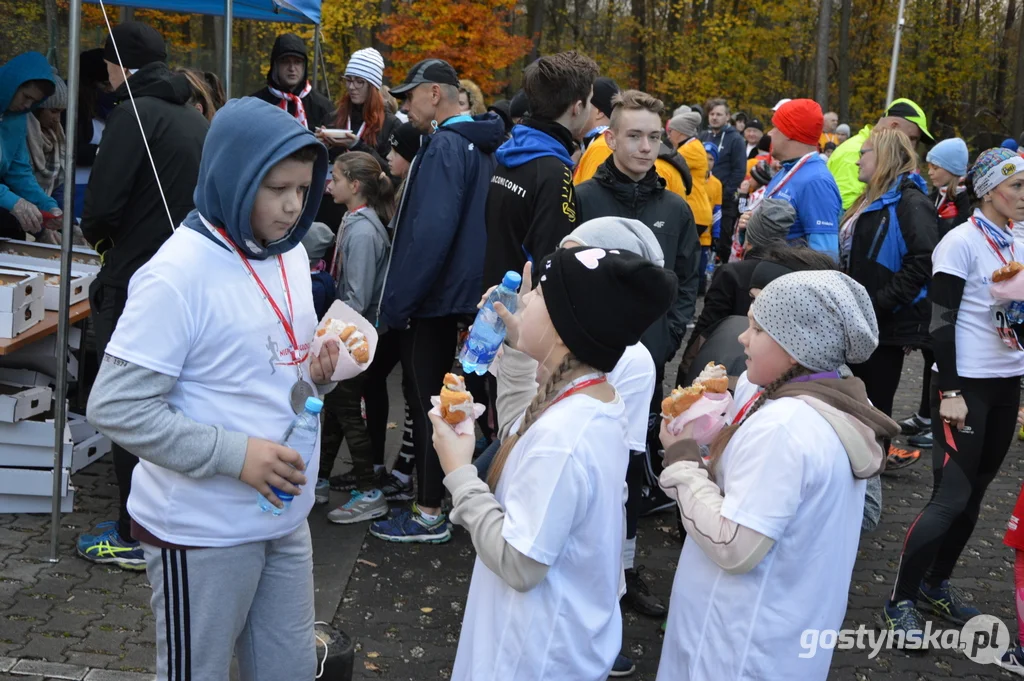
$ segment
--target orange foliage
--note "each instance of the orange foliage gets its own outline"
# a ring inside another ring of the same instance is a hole
[[[495,93],[505,85],[497,73],[522,58],[532,45],[530,38],[512,35],[509,30],[512,20],[518,11],[516,0],[416,0],[398,3],[394,14],[386,18],[389,26],[380,39],[392,48],[388,73],[392,81],[397,83],[403,80],[409,68],[422,59],[434,57],[446,60],[455,68],[460,77],[474,80],[485,93]]]

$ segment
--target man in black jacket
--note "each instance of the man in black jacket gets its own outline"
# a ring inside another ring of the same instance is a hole
[[[486,204],[487,241],[483,284],[485,288],[498,284],[507,270],[521,272],[526,262],[532,262],[556,250],[560,242],[577,224],[571,157],[574,151],[574,140],[579,140],[590,117],[590,102],[599,68],[592,60],[573,51],[540,58],[528,66],[524,75],[524,87],[529,103],[530,114],[512,130],[512,138],[501,146],[495,154],[498,164],[491,181]]]
[[[267,86],[251,95],[286,110],[313,132],[320,127],[329,127],[334,106],[327,98],[312,88],[308,80],[308,53],[306,45],[299,36],[289,33],[278,36],[272,48],[271,63],[267,73]]]
[[[736,193],[746,174],[747,148],[744,138],[729,122],[730,109],[725,99],[711,99],[706,104],[709,127],[701,136],[701,141],[717,144],[719,151],[719,157],[711,173],[722,182],[722,214],[720,234],[717,251],[720,258],[723,262],[727,261],[735,223],[739,215]]]
[[[187,78],[168,69],[163,38],[155,29],[136,21],[116,25],[104,48],[110,82],[119,103],[109,115],[86,190],[82,226],[84,236],[102,256],[102,269],[89,290],[97,353],[100,362],[126,302],[129,280],[155,253],[194,206],[193,198],[208,121],[194,107],[186,105],[192,94]],[[114,443],[112,449],[121,502],[118,526],[97,536],[82,535],[77,547],[81,556],[97,562],[115,564],[128,569],[145,570],[145,562],[140,545],[132,539],[127,504],[136,457]],[[125,83],[130,78],[131,98]]]

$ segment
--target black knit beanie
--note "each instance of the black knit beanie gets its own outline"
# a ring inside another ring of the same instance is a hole
[[[111,34],[107,39],[104,48],[104,60],[118,65],[118,53],[120,54],[121,64],[125,69],[138,69],[155,62],[166,62],[166,49],[163,37],[157,30],[143,23],[135,21],[129,21],[113,27]],[[113,48],[116,40],[117,51]]]
[[[549,315],[556,330],[570,352],[583,362],[601,371],[612,371],[626,348],[638,342],[645,331],[669,309],[676,297],[677,279],[674,273],[634,254],[624,251],[587,247],[558,249],[539,264],[539,283]]]

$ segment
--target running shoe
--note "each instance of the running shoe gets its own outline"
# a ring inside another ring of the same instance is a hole
[[[618,654],[611,670],[609,673],[609,677],[619,678],[631,676],[635,671],[636,667],[632,660],[621,654]]]
[[[116,528],[118,524],[118,520],[109,520],[107,521],[102,521],[95,526],[90,533],[85,533],[81,534],[78,540],[79,543],[84,542],[88,544],[93,542],[96,537],[105,533],[112,528]]]
[[[330,498],[331,485],[328,479],[320,478],[317,481],[315,488],[315,504],[320,505],[329,503]]]
[[[649,587],[643,579],[641,574],[644,569],[643,565],[635,568],[625,570],[626,593],[623,598],[630,607],[637,612],[646,616],[661,618],[667,616],[667,607],[650,591]]]
[[[336,491],[352,491],[358,487],[358,482],[356,477],[352,471],[343,474],[331,476],[329,482],[330,489]]]
[[[930,429],[915,435],[906,438],[909,446],[921,449],[931,449],[933,445],[933,433]]]
[[[900,469],[916,463],[920,458],[920,450],[907,450],[899,448],[890,444],[886,465],[886,470],[891,471]]]
[[[393,473],[388,473],[381,480],[380,488],[385,497],[388,501],[410,501],[414,499],[414,484],[411,477],[407,482],[403,482]]]
[[[1024,677],[1024,648],[1020,644],[1007,650],[996,664],[1000,667],[1014,674]]]
[[[916,435],[924,431],[930,431],[931,425],[930,420],[926,421],[917,414],[899,422],[901,430],[901,434],[905,436]]]
[[[904,644],[914,642],[915,647],[908,650],[920,650],[924,641],[923,632],[925,625],[923,617],[912,601],[908,599],[893,603],[887,602],[883,609],[882,623],[885,629],[895,632],[903,632],[903,638]]]
[[[374,489],[363,492],[353,491],[349,500],[330,512],[327,517],[330,522],[338,524],[353,524],[386,516],[389,509],[387,501],[380,489]]]
[[[949,580],[943,580],[938,587],[928,587],[923,580],[919,587],[918,598],[922,610],[929,611],[948,621],[961,626],[974,617],[982,614],[980,610],[969,604],[972,599],[964,590],[949,584]]]
[[[112,564],[127,570],[142,571],[146,570],[146,561],[141,544],[136,541],[127,542],[122,539],[115,524],[99,536],[82,535],[77,542],[77,553],[82,557],[92,562],[102,564]]]
[[[445,543],[451,539],[451,530],[445,514],[441,513],[436,521],[430,522],[425,519],[415,503],[408,509],[402,509],[391,517],[374,522],[369,529],[371,535],[386,541],[404,543],[430,543],[434,544]]]

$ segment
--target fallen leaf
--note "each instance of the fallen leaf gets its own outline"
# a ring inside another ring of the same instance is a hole
[[[361,563],[374,568],[376,568],[379,566],[377,564],[367,560],[360,558],[358,560],[357,558],[357,563]]]
[[[367,655],[368,658],[374,659],[378,658],[380,654],[377,652],[368,652]]]
[[[364,661],[364,668],[370,671],[380,671],[380,668],[376,665],[368,661]]]
[[[424,613],[431,613],[434,609],[430,607],[424,607],[419,610]]]
[[[388,422],[387,425],[387,429],[391,430],[396,429],[398,427],[396,422]]]

